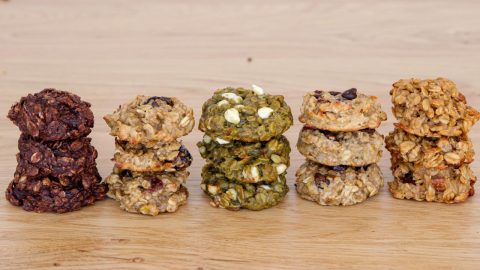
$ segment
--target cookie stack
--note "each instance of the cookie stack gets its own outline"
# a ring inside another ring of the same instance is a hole
[[[383,136],[374,130],[387,118],[376,97],[357,93],[357,89],[353,88],[342,92],[317,90],[306,95],[301,110],[300,121],[305,124],[300,134],[297,146],[300,153],[308,159],[297,171],[296,189],[302,198],[316,202],[321,205],[351,205],[359,203],[378,193],[384,182],[383,176],[377,164],[382,154],[383,142]]]
[[[177,139],[191,132],[194,125],[193,110],[174,97],[156,97],[138,96],[132,102],[122,105],[112,114],[103,117],[111,129],[111,135],[116,137],[116,151],[114,157],[115,164],[112,174],[105,179],[109,187],[108,196],[118,201],[122,209],[129,212],[155,216],[164,212],[175,212],[179,206],[185,204],[188,197],[188,191],[184,184],[189,174],[185,169],[191,165],[192,158],[189,152]]]
[[[253,90],[238,88],[227,88],[216,91],[212,97],[204,103],[199,128],[206,133],[202,141],[197,144],[201,155],[208,161],[201,172],[203,180],[201,186],[205,193],[211,197],[211,206],[233,210],[238,210],[242,208],[253,210],[261,210],[277,205],[285,196],[288,191],[285,175],[290,162],[289,158],[290,148],[288,141],[282,134],[292,125],[293,121],[290,107],[285,103],[283,96],[265,94],[263,89],[257,86],[253,86]]]
[[[83,101],[77,96],[68,92],[51,89],[46,89],[38,93],[24,97],[9,110],[8,117],[22,131],[18,143],[18,147],[20,151],[17,155],[17,166],[13,181],[9,185],[6,191],[6,197],[9,202],[28,211],[62,213],[77,210],[105,197],[107,187],[101,183],[101,178],[96,167],[97,150],[91,145],[91,139],[87,137],[94,125],[94,117],[89,103]]]
[[[465,96],[460,93],[454,83],[447,79],[440,78],[433,80],[425,80],[413,79],[401,80],[393,84],[393,88],[390,93],[392,97],[394,115],[398,120],[393,131],[386,138],[387,149],[391,152],[392,171],[395,179],[389,183],[389,190],[396,199],[413,199],[419,201],[454,203],[462,202],[474,194],[474,185],[476,178],[469,165],[474,160],[474,152],[472,143],[468,136],[469,129],[480,119],[480,113],[466,104]]]

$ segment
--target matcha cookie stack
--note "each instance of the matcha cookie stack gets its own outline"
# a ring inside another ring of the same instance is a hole
[[[114,156],[115,166],[112,173],[105,181],[109,186],[108,196],[120,202],[120,207],[126,211],[154,216],[164,212],[174,212],[182,205],[186,203],[188,192],[184,185],[189,174],[185,169],[191,165],[192,159],[190,154],[177,138],[190,133],[194,125],[193,109],[185,105],[176,98],[138,96],[132,102],[122,105],[114,113],[103,117],[111,129],[111,135],[116,137],[116,151]]]
[[[362,202],[378,193],[384,182],[383,176],[377,164],[382,155],[383,141],[383,136],[374,130],[387,118],[380,105],[375,97],[357,93],[357,89],[353,88],[342,92],[317,90],[306,95],[301,110],[300,122],[306,124],[300,133],[297,145],[298,151],[308,159],[297,171],[296,190],[302,198],[316,202],[321,205],[352,205]]]
[[[103,199],[107,191],[106,185],[102,184],[96,165],[97,151],[91,144],[91,138],[87,137],[94,125],[94,117],[89,103],[82,101],[78,96],[68,92],[51,89],[46,89],[38,93],[24,97],[10,109],[8,116],[19,128],[22,133],[18,141],[17,166],[13,180],[9,185],[6,192],[6,197],[9,202],[28,211],[64,213],[74,211]]]
[[[290,161],[289,157],[290,149],[289,142],[282,134],[292,125],[293,121],[290,107],[285,103],[283,96],[265,94],[262,88],[254,85],[252,90],[240,88],[227,88],[216,91],[212,97],[204,103],[199,128],[206,133],[202,141],[197,144],[201,155],[208,161],[202,171],[201,189],[212,198],[211,205],[231,210],[238,210],[242,208],[253,210],[261,210],[277,205],[285,196],[288,191],[285,177]]]
[[[392,171],[395,179],[389,183],[389,190],[396,199],[413,199],[419,201],[454,203],[462,202],[474,194],[474,184],[477,179],[469,165],[474,159],[474,152],[472,143],[468,136],[469,129],[480,119],[480,113],[466,104],[465,96],[459,92],[454,82],[443,78],[432,80],[423,80],[415,79],[401,80],[395,83],[390,93],[392,97],[394,115],[398,120],[393,131],[386,138],[387,149],[391,152]]]

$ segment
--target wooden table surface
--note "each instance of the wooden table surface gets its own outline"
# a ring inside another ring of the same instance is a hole
[[[390,119],[379,128],[384,134],[391,130],[393,121],[388,92],[393,81],[408,77],[432,78],[443,76],[455,80],[472,105],[480,106],[480,36],[479,1],[288,1],[216,1],[48,0],[0,0],[0,114],[0,188],[2,192],[12,178],[16,163],[18,130],[5,116],[10,106],[23,95],[49,87],[73,91],[92,103],[97,122],[91,136],[99,152],[98,167],[103,177],[111,171],[114,142],[101,117],[138,94],[176,96],[195,109],[195,117],[199,119],[201,104],[219,87],[258,84],[271,93],[284,95],[294,112],[295,124],[286,134],[294,147],[301,126],[297,119],[302,95],[307,91],[319,88],[340,90],[355,87],[379,97]],[[113,200],[108,199],[77,212],[60,215],[31,213],[10,205],[2,196],[0,203],[0,269],[281,269],[480,269],[480,195],[475,196],[464,204],[452,205],[396,200],[391,197],[386,188],[377,196],[360,205],[349,207],[322,207],[299,198],[293,188],[295,171],[303,161],[297,150],[292,151],[288,180],[291,190],[284,202],[277,207],[259,212],[245,211],[233,212],[211,207],[199,187],[202,161],[195,144],[203,135],[196,129],[182,140],[195,156],[188,185],[191,195],[187,204],[176,213],[151,217],[124,213]],[[387,181],[393,179],[389,170],[389,155],[386,151],[380,164]],[[480,124],[471,131],[476,151],[480,153]],[[479,161],[472,164],[476,174],[480,175]]]

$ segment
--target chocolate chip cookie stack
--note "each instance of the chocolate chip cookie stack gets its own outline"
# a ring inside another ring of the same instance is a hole
[[[102,182],[96,167],[97,152],[91,144],[91,139],[87,137],[94,125],[94,117],[89,103],[83,101],[77,96],[68,92],[51,89],[46,89],[38,93],[24,97],[9,110],[8,117],[22,132],[18,142],[18,147],[20,151],[17,155],[17,166],[13,181],[9,185],[6,191],[6,197],[9,202],[28,211],[62,213],[77,210],[104,198],[107,188]]]
[[[302,198],[316,202],[321,205],[351,205],[359,203],[378,193],[384,182],[383,176],[377,164],[382,154],[383,138],[375,129],[387,118],[376,97],[357,93],[357,89],[353,88],[342,92],[317,90],[306,95],[301,110],[302,114],[299,119],[305,125],[300,134],[297,146],[301,154],[308,159],[297,171],[296,189]]]
[[[115,112],[104,117],[111,130],[111,135],[116,137],[116,151],[114,156],[115,166],[111,175],[105,179],[109,186],[108,196],[120,202],[120,207],[129,212],[155,216],[164,212],[175,212],[179,206],[185,204],[188,197],[188,191],[184,185],[189,174],[185,169],[191,165],[192,159],[190,153],[177,139],[190,133],[194,125],[193,110],[174,97],[157,97],[137,96],[135,100],[118,108]]]
[[[238,210],[242,208],[253,210],[260,210],[272,207],[282,201],[288,191],[285,175],[290,162],[289,158],[290,148],[288,141],[282,134],[292,125],[293,121],[290,107],[285,103],[283,96],[265,94],[262,88],[254,85],[252,90],[240,88],[227,88],[216,91],[212,97],[204,103],[199,128],[206,133],[202,141],[197,144],[202,157],[208,160],[202,171],[203,180],[201,186],[205,193],[211,197],[211,206],[233,210]]]
[[[393,84],[393,88],[390,93],[392,97],[393,107],[393,112],[398,121],[395,125],[394,131],[389,134],[386,139],[387,149],[391,152],[392,171],[395,179],[389,183],[389,190],[396,199],[413,199],[419,201],[454,203],[462,202],[474,194],[474,185],[476,177],[468,164],[474,160],[474,152],[472,143],[468,136],[469,129],[480,119],[480,113],[466,104],[465,96],[459,92],[454,82],[443,78],[432,80],[425,80],[413,79],[401,80]]]

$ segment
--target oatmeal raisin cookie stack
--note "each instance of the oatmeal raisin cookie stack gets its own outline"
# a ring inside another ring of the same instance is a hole
[[[97,151],[91,144],[91,139],[87,137],[94,125],[94,117],[89,103],[83,101],[77,96],[68,92],[51,89],[46,89],[38,93],[25,96],[9,110],[8,117],[13,123],[17,125],[22,133],[18,141],[17,166],[13,181],[9,185],[6,192],[6,197],[9,202],[28,211],[62,213],[77,210],[104,198],[107,190],[106,185],[102,184],[96,165]]]
[[[108,196],[120,202],[120,207],[129,212],[155,216],[164,212],[174,212],[182,205],[186,203],[188,192],[184,184],[190,173],[185,169],[190,166],[192,161],[191,155],[178,139],[180,137],[190,133],[194,125],[193,110],[174,97],[157,97],[137,96],[135,100],[118,108],[115,112],[104,117],[111,130],[111,135],[115,136],[115,144],[116,150],[113,160],[115,164],[112,174],[106,179],[109,189]]]
[[[395,179],[389,183],[389,190],[396,199],[413,199],[419,201],[454,203],[462,202],[474,194],[474,185],[476,178],[469,165],[474,160],[474,152],[472,143],[468,136],[469,129],[480,119],[480,113],[466,104],[465,96],[459,92],[454,82],[443,78],[438,78],[434,80],[423,80],[415,79],[401,80],[395,83],[390,93],[392,97],[394,115],[398,121],[395,125],[395,129],[386,138],[387,149],[391,152],[392,171]]]
[[[306,95],[301,110],[300,122],[306,124],[300,133],[297,145],[298,151],[308,159],[297,171],[296,190],[302,198],[316,202],[321,205],[352,205],[362,202],[378,193],[384,182],[383,176],[377,164],[382,154],[383,142],[383,136],[375,130],[386,118],[376,97],[357,93],[357,89],[353,88],[342,92],[317,90]]]
[[[227,88],[216,91],[212,97],[204,103],[199,128],[206,133],[202,141],[197,144],[202,157],[208,160],[202,171],[203,180],[201,186],[205,193],[211,197],[211,206],[233,210],[238,210],[242,208],[253,210],[260,210],[272,207],[282,201],[288,191],[285,175],[289,162],[290,145],[287,139],[282,135],[292,124],[293,120],[290,107],[285,103],[283,96],[265,94],[263,89],[254,85],[252,90],[240,88]]]

